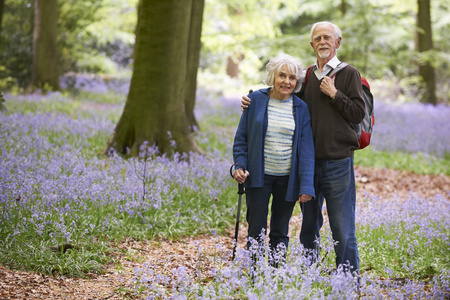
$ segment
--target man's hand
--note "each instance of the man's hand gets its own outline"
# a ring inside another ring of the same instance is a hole
[[[327,76],[324,76],[320,85],[320,89],[323,93],[327,95],[332,99],[336,96],[337,90],[335,87],[335,77],[331,78]]]
[[[311,200],[313,197],[311,195],[303,194],[301,196],[300,194],[299,200],[296,202],[300,203],[304,203]]]
[[[234,172],[233,177],[239,184],[244,183],[246,179],[249,175],[249,173],[246,169],[245,174],[243,170],[244,169],[238,169]]]
[[[251,100],[251,99],[246,96],[242,96],[241,103],[241,110],[244,111],[244,109],[248,108],[250,106]],[[254,90],[249,90],[249,93],[252,93],[253,91]]]

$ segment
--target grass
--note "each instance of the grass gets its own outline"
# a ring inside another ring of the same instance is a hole
[[[0,242],[0,256],[2,264],[17,269],[22,269],[35,271],[44,274],[52,275],[63,274],[70,276],[86,277],[87,274],[92,272],[99,273],[103,272],[103,265],[111,259],[106,255],[110,250],[109,246],[104,242],[97,241],[93,240],[89,243],[77,245],[77,248],[67,250],[62,252],[52,251],[51,246],[57,246],[52,244],[47,240],[31,232],[16,238],[2,231],[1,233],[2,239]]]
[[[140,159],[125,160],[118,156],[104,157],[99,155],[123,108],[124,96],[107,94],[100,95],[84,92],[73,96],[64,94],[17,96],[7,97],[8,112],[0,116],[0,190],[0,263],[12,267],[56,275],[84,276],[91,272],[102,273],[102,266],[112,258],[108,255],[114,242],[130,237],[143,240],[163,237],[175,240],[212,231],[222,234],[235,224],[237,187],[229,176],[232,140],[239,118],[239,109],[233,109],[207,94],[199,94],[200,130],[197,135],[198,144],[209,154],[205,156],[193,156],[187,161],[182,157],[169,158],[146,155]],[[424,289],[436,297],[449,295],[449,205],[447,199],[409,199],[409,206],[398,202],[379,208],[377,198],[367,199],[359,216],[357,233],[360,246],[361,270],[367,295],[382,285],[385,293],[395,295],[395,284],[388,280],[390,285],[378,282],[380,278],[399,279],[401,288],[412,287],[419,295]],[[200,295],[220,295],[224,298],[240,296],[250,299],[265,298],[295,298],[301,290],[305,298],[335,298],[342,294],[352,298],[351,280],[334,270],[334,253],[327,228],[325,230],[321,264],[306,269],[301,253],[301,247],[295,240],[287,255],[290,264],[276,270],[268,268],[267,261],[259,267],[258,279],[254,283],[248,267],[248,253],[241,248],[236,263],[217,257],[215,274],[199,283],[181,270],[171,278],[155,280],[160,274],[147,275],[148,281],[137,282],[137,288],[165,296],[172,294],[194,298]],[[368,167],[393,168],[424,174],[450,174],[450,157],[439,158],[423,153],[415,154],[374,150],[375,146],[355,153],[355,164]],[[62,252],[50,251],[48,247],[68,243],[75,247]],[[171,282],[175,289],[166,288],[172,280],[180,280]]]
[[[430,174],[437,174],[450,176],[450,155],[448,154],[443,158],[444,159],[422,153],[411,154],[407,153],[382,151],[376,151],[370,145],[369,147],[355,152],[354,161],[355,165],[367,167],[385,168],[401,170],[423,175]]]

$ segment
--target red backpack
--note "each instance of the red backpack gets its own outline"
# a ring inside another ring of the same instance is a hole
[[[374,103],[373,96],[370,90],[370,85],[364,77],[361,77],[361,81],[363,92],[363,100],[365,104],[365,114],[364,118],[360,124],[352,124],[353,127],[357,134],[359,141],[359,149],[363,149],[369,145],[373,128],[375,124],[374,107]],[[331,71],[326,75],[332,78],[336,75],[336,73],[348,66],[348,64],[342,61],[335,69]],[[308,79],[312,66],[309,66],[307,70],[305,78],[302,89],[305,89]]]

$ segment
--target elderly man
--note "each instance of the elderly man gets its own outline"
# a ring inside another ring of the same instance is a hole
[[[312,67],[307,83],[299,93],[299,97],[306,102],[310,110],[315,150],[315,169],[314,182],[316,198],[305,203],[300,203],[303,217],[300,240],[306,249],[310,250],[314,260],[318,255],[320,231],[323,224],[322,206],[325,198],[333,238],[335,242],[336,262],[337,267],[341,266],[347,271],[359,273],[359,257],[355,229],[355,215],[356,193],[353,160],[354,150],[358,149],[358,137],[351,124],[359,124],[363,119],[365,112],[365,107],[362,97],[361,77],[357,69],[350,65],[341,70],[332,79],[327,75],[341,63],[335,54],[340,46],[342,38],[341,31],[335,24],[328,22],[319,22],[312,26],[310,44],[316,53],[317,61]],[[242,101],[243,107],[249,104],[248,98],[244,96]]]

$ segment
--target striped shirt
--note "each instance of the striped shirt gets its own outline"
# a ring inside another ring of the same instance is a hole
[[[282,101],[270,98],[268,106],[268,125],[265,139],[264,150],[265,167],[264,171],[266,175],[281,176],[288,175],[291,167],[292,153],[292,144],[295,127],[295,123],[293,115],[293,101],[292,96],[289,99]]]

